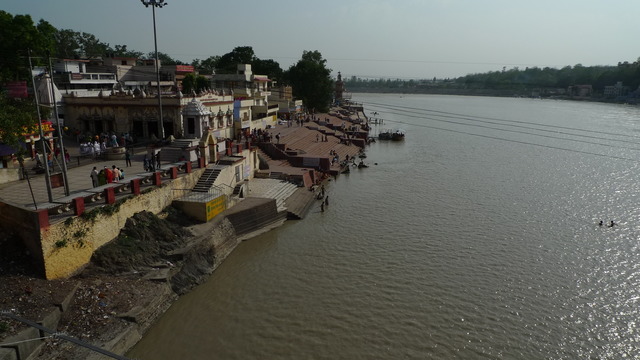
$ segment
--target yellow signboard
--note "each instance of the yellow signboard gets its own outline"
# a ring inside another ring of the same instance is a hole
[[[226,208],[226,200],[224,194],[206,203],[206,220],[208,221],[212,219],[217,215],[224,211]]]

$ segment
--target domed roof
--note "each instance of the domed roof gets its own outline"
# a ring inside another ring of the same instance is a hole
[[[204,104],[195,98],[193,98],[187,105],[184,109],[183,112],[184,115],[200,116],[204,116],[212,114],[211,113],[204,105]]]

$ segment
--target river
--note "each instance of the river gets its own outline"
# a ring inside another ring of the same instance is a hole
[[[330,203],[323,213],[317,205],[303,221],[289,221],[283,227],[242,243],[204,284],[178,300],[127,356],[140,359],[536,359],[637,358],[640,354],[639,310],[640,306],[640,191],[640,108],[632,106],[530,99],[420,95],[354,94],[354,101],[363,102],[366,111],[386,120],[379,128],[403,128],[407,134],[405,142],[378,142],[367,148],[367,167],[341,176],[327,186]],[[596,225],[600,221],[617,223],[614,227]]]

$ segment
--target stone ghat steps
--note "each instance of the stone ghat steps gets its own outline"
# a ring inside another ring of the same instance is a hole
[[[275,200],[273,199],[259,198],[247,198],[225,213],[225,217],[230,221],[234,228],[236,235],[239,236],[257,231],[269,225],[286,219],[287,213],[284,211],[278,211]]]
[[[276,200],[279,211],[287,210],[283,203],[290,196],[298,189],[297,185],[286,181],[271,179],[254,179],[247,184],[249,189],[248,193],[248,197],[272,199]]]
[[[257,148],[257,150],[260,156],[265,159],[268,165],[271,166],[275,165],[278,166],[291,166],[291,165],[288,160],[275,160],[273,159],[263,151],[259,148]]]
[[[201,176],[196,184],[192,190],[195,192],[207,192],[210,190],[218,176],[221,173],[222,169],[218,167],[213,168],[207,168]]]
[[[263,197],[268,198],[275,199],[278,211],[283,211],[288,209],[285,205],[285,200],[293,194],[299,187],[295,184],[284,181],[277,185],[272,188],[263,195]]]
[[[321,134],[325,131],[333,134],[334,130],[314,125],[308,125],[308,126],[288,131],[287,136],[283,139],[286,146],[291,149],[305,149],[304,155],[309,156],[331,158],[329,151],[334,150],[343,160],[347,154],[351,157],[359,153],[362,149],[353,145],[348,145],[341,143],[339,138],[333,135],[328,135],[328,142],[316,141],[316,135]],[[318,138],[323,138],[323,135]]]
[[[291,219],[303,219],[309,211],[315,202],[314,200],[316,195],[313,191],[309,191],[309,190],[303,187],[298,187],[291,196],[290,196],[285,200],[285,204],[288,212],[288,217]]]

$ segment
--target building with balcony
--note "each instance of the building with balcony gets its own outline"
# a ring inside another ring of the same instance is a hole
[[[237,70],[237,74],[216,74],[211,77],[211,85],[214,91],[222,93],[231,93],[235,99],[237,112],[235,117],[236,121],[236,138],[240,134],[249,135],[253,129],[265,129],[276,124],[279,106],[269,102],[270,89],[268,84],[272,81],[266,76],[253,74],[250,64],[239,64]]]
[[[84,60],[62,62],[59,67],[64,73],[58,75],[62,80],[61,91],[64,104],[65,125],[82,133],[92,135],[103,133],[128,133],[136,139],[158,137],[158,115],[157,86],[154,60],[139,60],[132,58],[110,58],[99,64],[90,64]],[[212,136],[219,139],[238,139],[256,129],[266,129],[276,124],[279,105],[268,101],[270,93],[269,85],[270,81],[266,76],[253,74],[250,65],[238,65],[238,74],[218,75],[212,76],[211,84],[214,89],[198,94],[183,95],[179,90],[179,81],[194,68],[190,66],[171,66],[161,68],[161,87],[164,134],[178,138],[199,138],[205,130],[211,132]],[[190,118],[186,107],[194,100],[198,101],[198,108],[206,108],[206,117]],[[104,84],[100,83],[102,77],[110,81]],[[74,79],[86,79],[84,83]],[[82,89],[83,84],[89,88]]]

